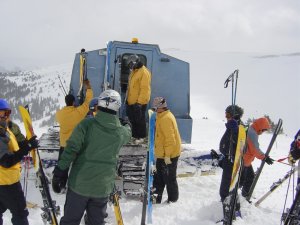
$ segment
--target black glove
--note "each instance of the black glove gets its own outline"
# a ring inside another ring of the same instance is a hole
[[[38,141],[37,136],[34,135],[34,136],[29,139],[28,141],[28,145],[30,149],[30,150],[35,149],[39,147],[39,139]]]
[[[19,151],[18,151],[14,154],[18,154],[21,158],[22,157],[28,154],[28,152],[39,147],[38,143],[37,136],[33,136],[31,139],[22,141],[20,142],[18,142],[19,147]]]
[[[123,118],[119,118],[120,122],[123,126],[128,125],[129,125],[131,129],[132,127],[132,126],[128,118],[126,116],[123,120]]]
[[[220,157],[218,153],[213,149],[211,149],[211,153],[210,154],[212,159],[219,159]]]
[[[57,166],[56,166],[53,172],[52,187],[54,192],[57,193],[61,193],[62,189],[63,189],[67,186],[66,185],[68,178],[68,169],[64,170],[62,170]]]
[[[268,165],[272,165],[274,160],[275,159],[273,159],[268,156],[264,158],[264,160]]]

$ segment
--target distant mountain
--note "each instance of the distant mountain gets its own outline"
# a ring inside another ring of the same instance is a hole
[[[39,121],[40,127],[54,125],[54,115],[57,110],[64,105],[64,92],[58,77],[60,77],[65,90],[68,92],[72,68],[72,64],[65,64],[63,65],[56,66],[30,71],[4,72],[0,72],[0,91],[1,89],[0,98],[6,99],[12,107],[12,116],[13,120],[20,119],[18,108],[19,105],[29,105],[31,116],[33,121]]]

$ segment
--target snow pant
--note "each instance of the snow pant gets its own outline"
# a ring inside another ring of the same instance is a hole
[[[86,197],[78,194],[73,191],[69,188],[67,192],[65,205],[64,206],[64,215],[60,221],[60,225],[79,225],[85,211],[87,212],[88,225],[104,225],[105,223],[104,219],[106,214],[107,205],[108,197],[102,198]]]
[[[143,105],[137,106],[137,104],[132,104],[134,105],[126,105],[126,113],[132,126],[132,137],[139,139],[141,138],[145,138],[146,136],[146,118],[145,116],[147,105]]]
[[[244,167],[242,173],[242,178],[240,183],[240,187],[242,187],[242,196],[246,198],[249,192],[254,179],[255,175],[252,165],[248,166],[250,167]]]
[[[59,150],[59,152],[58,161],[59,161],[64,150],[64,147],[61,146]]]
[[[28,211],[26,207],[26,202],[20,181],[11,185],[0,185],[0,225],[3,225],[3,214],[7,209],[11,212],[12,216],[12,217],[11,221],[13,225],[27,225],[29,224],[27,218],[28,214],[29,215]]]
[[[223,169],[221,181],[219,193],[221,198],[221,200],[223,203],[225,199],[229,194],[229,189],[231,181],[232,171],[233,167],[233,163],[226,157],[222,160],[222,167]]]
[[[168,197],[168,202],[175,202],[178,200],[179,196],[178,185],[176,177],[177,175],[177,165],[179,156],[174,158],[171,158],[171,164],[167,165],[165,164],[164,159],[157,159],[156,162],[156,173],[154,173],[154,177],[153,186],[155,189],[154,193],[157,194],[156,203],[161,203],[163,193],[165,186],[166,186]]]

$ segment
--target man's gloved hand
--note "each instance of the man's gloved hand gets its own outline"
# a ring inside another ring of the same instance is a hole
[[[36,140],[37,136],[33,136],[30,140],[26,140],[19,142],[18,143],[19,147],[19,151],[16,152],[15,154],[21,155],[19,156],[22,157],[28,154],[28,152],[39,147],[39,143],[37,139]]]
[[[30,149],[30,150],[35,149],[39,147],[39,140],[38,140],[36,135],[35,135],[28,140],[28,145]]]
[[[213,149],[211,149],[211,153],[210,154],[212,159],[219,159],[220,157],[218,153]]]
[[[165,157],[164,160],[165,164],[168,165],[172,163],[170,157]]]
[[[296,161],[291,154],[289,154],[288,159],[288,161],[290,165],[294,165],[296,162]]]
[[[136,103],[134,104],[133,105],[134,111],[136,112],[141,110],[141,104],[137,103]]]
[[[57,193],[61,193],[62,189],[64,189],[66,186],[67,181],[68,177],[68,169],[64,170],[62,170],[57,166],[56,166],[53,172],[52,187],[54,192]]]
[[[87,79],[83,81],[84,85],[86,89],[91,89],[90,81]]]
[[[128,118],[129,117],[125,117],[123,120],[123,118],[119,118],[120,122],[123,126],[128,125],[129,125],[131,129],[132,127],[132,126]]]
[[[274,160],[275,159],[273,159],[268,156],[264,158],[264,160],[268,165],[272,165]]]

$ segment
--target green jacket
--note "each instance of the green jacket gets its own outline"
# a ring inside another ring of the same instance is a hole
[[[66,145],[58,165],[60,169],[65,170],[69,168],[72,162],[72,167],[70,173],[69,173],[68,186],[71,190],[81,195],[88,197],[107,197],[112,191],[115,182],[116,168],[119,151],[124,144],[128,143],[131,137],[131,130],[128,125],[122,126],[117,116],[99,111],[94,118],[87,118],[80,122],[74,130]]]

